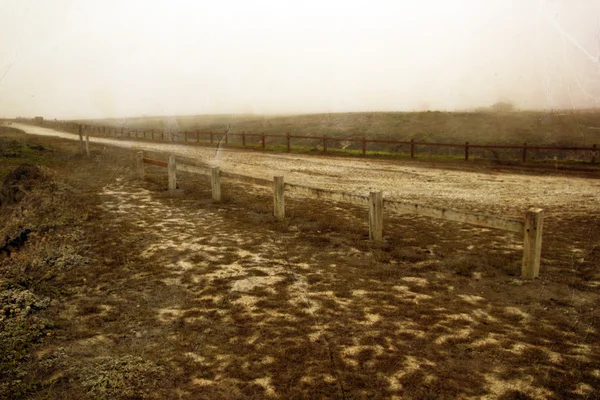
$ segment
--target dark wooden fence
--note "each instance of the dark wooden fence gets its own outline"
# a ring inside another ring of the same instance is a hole
[[[334,152],[352,153],[364,156],[368,153],[384,153],[393,154],[400,153],[413,158],[420,156],[444,155],[463,158],[467,161],[474,158],[496,159],[500,161],[516,160],[525,163],[529,160],[574,160],[596,164],[598,160],[598,146],[594,144],[590,146],[563,146],[533,145],[526,143],[517,145],[464,143],[438,143],[412,140],[402,141],[387,139],[373,139],[350,137],[312,136],[303,135],[253,133],[247,132],[236,133],[192,131],[180,132],[170,132],[163,130],[121,128],[96,125],[82,125],[83,131],[92,135],[121,138],[171,142],[229,145],[267,149],[267,145],[271,149],[277,148],[288,152],[292,152],[292,140],[299,148],[316,150],[323,153]],[[42,126],[77,132],[79,124],[71,122],[55,121],[44,121]],[[482,150],[488,153],[483,155]]]

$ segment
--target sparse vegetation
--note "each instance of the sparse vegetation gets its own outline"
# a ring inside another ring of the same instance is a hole
[[[484,110],[469,112],[411,112],[322,114],[287,116],[220,115],[216,116],[195,116],[134,118],[127,120],[127,127],[133,129],[151,129],[171,132],[196,131],[213,131],[219,139],[227,127],[229,133],[228,146],[242,147],[241,133],[282,135],[288,133],[292,135],[308,137],[304,139],[292,139],[292,152],[303,153],[322,150],[322,138],[362,138],[382,140],[411,141],[433,143],[453,143],[460,147],[416,146],[417,157],[433,156],[437,159],[457,160],[464,159],[464,143],[484,145],[513,145],[522,146],[525,142],[530,146],[589,146],[600,143],[600,112],[593,110],[572,111],[563,113],[536,111],[516,111],[510,102],[499,102]],[[561,151],[528,149],[528,162],[553,161],[566,163],[591,161],[589,151]],[[483,149],[471,148],[471,159],[508,163],[522,160],[522,151],[517,149]],[[410,156],[410,145],[403,145],[380,143],[368,143],[368,156],[398,157],[405,158]],[[362,155],[362,143],[358,141],[345,141],[331,140],[328,144],[328,152],[337,155]],[[282,138],[268,138],[266,145],[267,150],[286,151],[286,140]],[[122,120],[95,120],[78,122],[121,127]],[[246,147],[262,149],[261,138],[247,136]],[[168,125],[174,120],[178,121],[175,126]]]
[[[31,180],[17,200],[0,205],[0,238],[13,249],[0,257],[1,399],[92,399],[393,398],[596,398],[600,387],[598,289],[600,275],[596,266],[600,221],[596,215],[566,214],[548,219],[545,226],[544,268],[542,279],[527,283],[518,278],[520,255],[518,238],[499,232],[402,215],[386,216],[386,241],[378,246],[369,242],[364,209],[343,204],[323,208],[320,200],[286,198],[288,218],[281,224],[271,216],[272,196],[266,191],[228,182],[223,203],[211,203],[209,177],[182,174],[180,196],[166,197],[164,169],[148,169],[148,182],[136,182],[133,154],[126,150],[93,148],[90,160],[78,155],[78,144],[56,139],[28,138],[15,134],[10,140],[43,147],[19,161],[45,160],[39,171],[43,179]],[[5,156],[0,163],[12,175],[5,185],[13,185],[35,174],[14,174],[18,166]],[[571,244],[575,243],[582,251],[574,254]]]
[[[286,116],[224,115],[214,116],[176,116],[176,131],[211,131],[222,134],[227,126],[231,124],[229,132],[237,134],[242,132],[253,133],[306,135],[319,139],[325,135],[331,137],[365,137],[369,139],[391,139],[405,141],[412,139],[419,141],[454,143],[509,144],[520,144],[527,142],[533,145],[583,145],[600,144],[600,111],[589,110],[585,111],[569,111],[562,113],[539,111],[519,111],[508,114],[484,112],[441,112],[437,111],[417,112],[385,112],[321,114]],[[167,121],[173,119],[165,117],[128,118],[126,127],[137,129],[165,129]],[[121,120],[92,120],[80,122],[120,127]],[[503,109],[507,108],[506,103],[498,103],[492,107]],[[350,148],[360,144],[355,142]],[[253,138],[257,143],[260,139]]]

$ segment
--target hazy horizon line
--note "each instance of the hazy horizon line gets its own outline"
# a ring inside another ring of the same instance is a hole
[[[425,110],[399,110],[391,111],[387,110],[383,111],[370,110],[366,111],[328,112],[283,113],[221,113],[199,114],[174,114],[140,115],[117,117],[93,118],[66,118],[62,119],[49,117],[42,115],[26,116],[4,117],[0,118],[5,120],[28,119],[33,119],[40,116],[49,121],[91,121],[114,120],[133,119],[156,118],[171,118],[175,117],[179,118],[194,117],[224,117],[231,116],[260,117],[277,117],[275,118],[322,115],[366,114],[404,114],[437,113],[459,114],[468,113],[481,113],[485,112],[498,114],[507,113],[534,112],[551,114],[556,113],[600,112],[600,107],[576,108],[516,108],[513,110],[501,111],[493,110],[491,106],[464,109],[450,110],[435,109]]]

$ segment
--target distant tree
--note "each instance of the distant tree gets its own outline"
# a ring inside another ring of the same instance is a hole
[[[491,106],[490,105],[490,110],[496,112],[508,112],[515,111],[516,108],[515,105],[509,102],[505,102],[501,101],[502,102],[497,102]]]

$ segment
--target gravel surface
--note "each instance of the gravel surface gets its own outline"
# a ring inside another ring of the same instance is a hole
[[[286,182],[362,195],[366,195],[371,191],[383,191],[384,198],[447,208],[480,212],[488,214],[519,217],[530,207],[539,207],[545,209],[546,215],[559,214],[578,215],[597,212],[600,207],[600,179],[566,176],[564,172],[548,170],[547,175],[495,172],[485,168],[480,171],[433,168],[412,162],[369,159],[352,159],[322,156],[273,153],[232,149],[219,149],[190,145],[91,137],[90,142],[129,148],[163,152],[192,158],[210,165],[219,165],[223,171],[270,179],[277,175],[284,175]],[[30,134],[43,135],[78,140],[77,135],[40,127],[18,124],[12,126]]]

